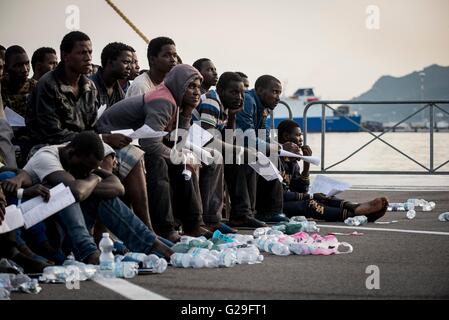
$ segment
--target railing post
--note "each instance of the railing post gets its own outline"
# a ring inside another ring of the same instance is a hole
[[[432,102],[431,104],[429,104],[430,109],[429,110],[429,118],[430,124],[429,122],[430,130],[430,173],[433,173],[434,169],[434,106]]]
[[[325,169],[325,165],[324,161],[325,157],[325,135],[326,127],[325,108],[326,108],[325,104],[322,104],[322,113],[321,136],[321,170],[324,171]]]

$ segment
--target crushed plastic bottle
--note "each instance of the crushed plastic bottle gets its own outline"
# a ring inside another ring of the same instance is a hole
[[[138,267],[139,269],[138,263],[134,262],[118,262],[120,263],[115,263],[114,275],[118,278],[125,278],[129,279],[130,278],[134,278],[138,273]]]
[[[438,218],[439,221],[444,222],[449,221],[449,212],[443,212],[445,213],[441,213]]]
[[[260,227],[262,228],[258,228],[254,230],[253,234],[254,238],[258,238],[267,234],[268,231],[272,229],[269,227]]]
[[[366,224],[368,220],[366,216],[362,215],[360,216],[350,217],[343,221],[347,225],[353,226],[357,226]]]
[[[300,222],[307,221],[307,218],[304,216],[294,216],[290,218],[290,222]]]
[[[259,263],[263,261],[263,255],[261,255],[259,250],[256,246],[252,245],[243,247],[240,247],[236,249],[236,253],[237,263],[240,264],[250,264]]]
[[[406,211],[406,203],[389,203],[387,210],[388,211],[394,211],[392,212],[401,211]]]
[[[407,218],[411,220],[415,218],[416,214],[416,211],[414,210],[409,210],[406,215]]]

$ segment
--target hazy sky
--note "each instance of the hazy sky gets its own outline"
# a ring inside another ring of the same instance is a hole
[[[162,35],[171,37],[176,42],[178,52],[185,63],[193,63],[197,58],[207,57],[213,60],[219,72],[230,71],[241,71],[249,75],[252,84],[261,74],[273,74],[285,84],[284,91],[289,95],[298,87],[314,87],[318,96],[325,99],[350,99],[368,90],[379,77],[386,74],[401,76],[433,64],[449,66],[449,0],[290,0],[171,0],[112,0],[150,39]],[[31,57],[32,52],[40,46],[50,46],[58,49],[62,37],[69,31],[66,26],[66,9],[68,5],[76,5],[80,11],[80,30],[88,34],[93,41],[94,63],[99,64],[101,51],[106,44],[113,41],[125,42],[137,50],[141,67],[147,69],[146,44],[103,0],[0,0],[0,44],[6,47],[15,44],[23,46]],[[373,27],[377,25],[374,11],[366,12],[369,5],[377,6],[379,10],[379,29],[368,29],[367,22]]]

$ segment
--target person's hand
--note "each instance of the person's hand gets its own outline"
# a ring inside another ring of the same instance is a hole
[[[287,142],[282,145],[285,151],[291,152],[297,154],[301,154],[301,150],[298,145],[292,142]]]
[[[231,108],[228,109],[228,116],[234,116],[238,113],[242,111],[244,107],[242,103],[242,105],[240,107],[235,109]]]
[[[21,188],[21,183],[15,176],[14,178],[8,179],[1,182],[2,187],[5,192],[14,194],[18,192],[16,191]]]
[[[37,184],[33,186],[25,189],[24,188],[23,197],[26,198],[32,198],[37,196],[41,196],[43,197],[45,202],[48,202],[50,198],[50,190],[46,187],[40,184]]]
[[[312,151],[310,147],[307,145],[303,145],[301,148],[302,152],[304,156],[310,156],[312,155]]]
[[[115,149],[120,149],[127,146],[128,145],[132,142],[132,138],[129,137],[119,133],[114,133],[116,134],[104,134],[103,137],[103,141]]]

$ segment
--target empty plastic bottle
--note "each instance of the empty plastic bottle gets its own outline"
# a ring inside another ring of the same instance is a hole
[[[345,220],[344,222],[346,225],[357,226],[366,224],[368,220],[366,216],[362,215],[360,216],[350,217]]]
[[[99,244],[99,247],[101,251],[100,259],[100,272],[104,277],[111,278],[115,277],[115,265],[113,252],[114,244],[110,238],[109,233],[103,233],[102,236],[103,236]]]
[[[189,254],[185,253],[174,253],[170,258],[170,262],[172,266],[180,268],[186,268],[190,267],[190,263],[191,257]]]
[[[262,228],[258,228],[254,230],[253,234],[255,238],[257,238],[267,234],[268,231],[272,229],[269,227],[260,227]]]
[[[236,234],[227,234],[228,237],[236,241],[236,242],[245,244],[250,243],[254,243],[254,236],[250,235]]]
[[[307,232],[310,233],[319,232],[320,229],[317,226],[315,221],[305,221],[301,223],[303,227],[301,231]]]
[[[438,218],[438,220],[444,222],[449,221],[449,212],[443,212],[445,213],[441,213]]]
[[[290,251],[288,246],[284,244],[277,242],[273,241],[268,243],[267,249],[266,251],[271,253],[275,255],[281,256],[285,256],[290,255]]]
[[[167,268],[167,262],[164,258],[160,258],[156,255],[154,254],[150,254],[149,256],[148,254],[144,262],[144,268],[146,268],[150,269],[155,273],[163,273]]]
[[[250,264],[257,263],[263,261],[263,257],[260,253],[259,249],[256,246],[252,245],[250,246],[237,248],[236,251],[237,264]]]
[[[290,218],[290,222],[300,222],[307,221],[307,218],[304,216],[294,216]]]
[[[392,212],[399,211],[406,211],[405,204],[406,203],[390,203],[387,209],[387,211],[394,211]]]
[[[115,277],[122,278],[134,278],[138,273],[138,264],[135,262],[120,262],[115,264],[115,268],[114,271]]]
[[[221,267],[233,267],[237,263],[237,259],[236,252],[234,249],[226,249],[219,253],[218,259],[219,265]]]

